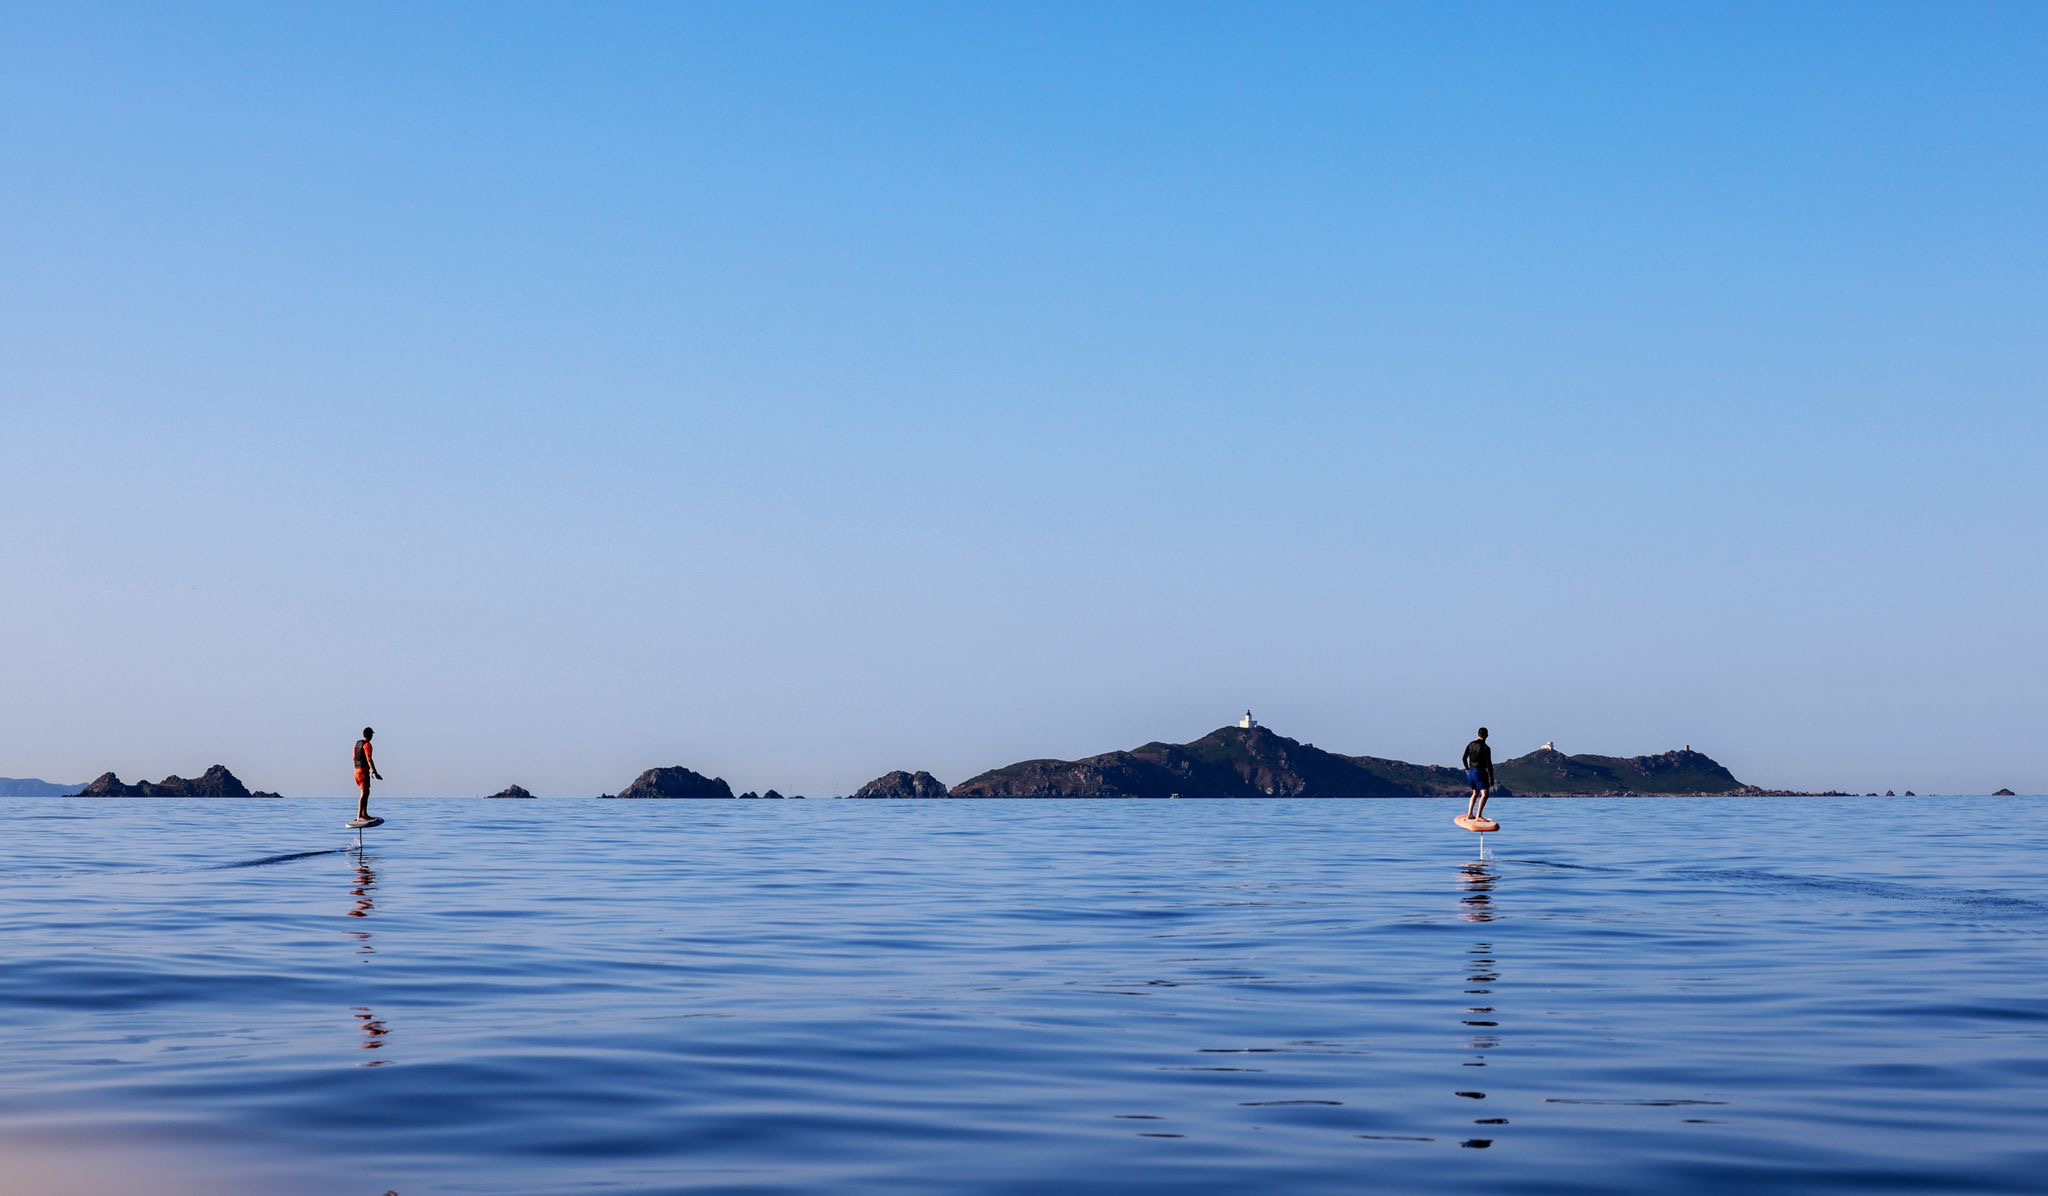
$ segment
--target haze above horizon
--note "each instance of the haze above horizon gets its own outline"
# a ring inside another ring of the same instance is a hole
[[[7,549],[0,775],[155,779],[224,762],[255,789],[344,793],[354,735],[375,724],[389,795],[577,791],[676,762],[752,790],[831,793],[897,767],[956,781],[999,764],[1195,738],[1249,706],[1280,733],[1344,752],[1448,763],[1481,722],[1509,756],[1554,739],[1567,751],[1630,755],[1694,744],[1751,783],[1813,790],[2048,791],[2048,758],[2029,717],[2048,707],[2048,638],[2039,619],[2048,259],[2048,9],[2034,4],[1588,7],[377,5],[12,5],[0,51],[0,245]]]

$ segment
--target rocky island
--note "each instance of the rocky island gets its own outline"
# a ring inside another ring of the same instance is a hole
[[[174,775],[154,783],[145,781],[134,784],[125,784],[112,772],[104,773],[74,795],[81,797],[191,797],[214,798],[278,798],[278,793],[250,790],[224,766],[215,764],[197,778],[189,779]]]
[[[601,797],[623,799],[733,799],[734,794],[729,784],[721,778],[708,778],[681,765],[648,769],[616,795],[605,794]]]
[[[861,787],[853,796],[862,799],[910,799],[945,798],[952,792],[928,772],[896,770],[881,776]]]
[[[1470,792],[1462,769],[1331,752],[1281,735],[1250,720],[1219,729],[1187,744],[1153,743],[1072,761],[1032,759],[987,772],[951,787],[951,797],[1352,798],[1457,796]],[[1714,760],[1690,749],[1639,757],[1569,756],[1547,747],[1496,765],[1501,794],[1524,796],[1715,795],[1757,794]]]
[[[1502,791],[1521,796],[1732,795],[1761,793],[1737,780],[1727,769],[1709,757],[1690,748],[1650,756],[1614,757],[1589,754],[1567,756],[1548,745],[1530,754],[1495,764]]]
[[[490,799],[534,799],[534,795],[519,785],[513,784],[502,790],[489,796]]]

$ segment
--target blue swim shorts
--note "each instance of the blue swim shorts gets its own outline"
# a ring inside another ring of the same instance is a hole
[[[1483,771],[1475,768],[1466,770],[1469,783],[1474,790],[1486,788]]]

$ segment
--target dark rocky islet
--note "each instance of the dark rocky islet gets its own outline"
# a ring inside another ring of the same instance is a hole
[[[721,778],[707,777],[681,765],[648,769],[616,795],[601,795],[621,799],[731,799],[735,796],[729,784]]]
[[[214,798],[278,798],[277,792],[252,791],[223,765],[215,764],[198,777],[189,779],[172,774],[160,782],[123,783],[112,771],[104,773],[74,795],[82,797],[191,797]]]
[[[895,770],[873,780],[860,788],[853,796],[862,799],[912,799],[943,798],[951,795],[951,790],[926,771],[911,772],[903,770]]]

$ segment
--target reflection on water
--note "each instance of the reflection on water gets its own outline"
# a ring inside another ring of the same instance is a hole
[[[354,887],[349,891],[354,899],[352,907],[345,912],[349,918],[368,920],[375,908],[374,892],[377,885],[377,875],[366,852],[358,848],[354,853]],[[380,1051],[390,1030],[369,1006],[352,1006],[350,1012],[364,1035],[359,1045],[363,1050]],[[376,954],[372,932],[365,923],[347,932],[358,945],[358,954],[366,957]],[[362,1067],[378,1067],[389,1061],[381,1057],[365,1061]]]
[[[365,1037],[360,1044],[361,1048],[367,1050],[379,1050],[384,1044],[383,1040],[389,1031],[384,1022],[376,1017],[373,1011],[367,1007],[355,1007],[351,1012],[360,1024]],[[372,1067],[383,1065],[389,1060],[380,1058],[364,1062],[361,1066]]]
[[[1475,861],[1464,866],[1460,871],[1459,882],[1465,894],[1461,899],[1461,916],[1464,921],[1478,923],[1493,921],[1492,893],[1496,878],[1487,862]]]
[[[372,894],[376,886],[376,873],[371,867],[366,853],[359,851],[355,853],[355,885],[350,894],[356,899],[353,907],[346,914],[352,918],[367,918],[374,909],[374,899]],[[350,932],[361,945],[362,953],[371,954],[375,950],[368,944],[371,936],[367,930]]]
[[[1488,1054],[1500,1045],[1494,987],[1500,976],[1492,940],[1471,943],[1466,952],[1467,984],[1463,994],[1468,999],[1464,1009],[1465,1047],[1468,1057],[1461,1064],[1469,1068],[1486,1068]],[[1486,859],[1465,864],[1458,875],[1461,920],[1482,925],[1495,919],[1494,891],[1498,877]],[[1461,1146],[1471,1149],[1489,1149],[1494,1143],[1493,1137],[1463,1139]],[[1475,1089],[1457,1091],[1458,1098],[1485,1101],[1488,1093]],[[1507,1124],[1506,1118],[1475,1118],[1474,1125],[1493,1127]]]

